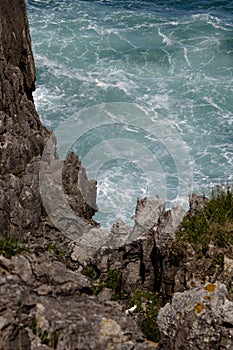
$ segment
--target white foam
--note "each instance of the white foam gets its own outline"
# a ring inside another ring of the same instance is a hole
[[[30,14],[31,25],[38,79],[37,88],[34,97],[38,111],[47,127],[56,127],[60,120],[64,120],[77,113],[83,108],[108,102],[131,102],[141,106],[141,114],[130,109],[124,115],[128,113],[129,121],[143,119],[146,123],[140,127],[146,129],[147,120],[158,126],[161,121],[169,122],[179,135],[180,139],[186,142],[193,162],[194,174],[194,189],[204,186],[210,181],[214,182],[219,177],[231,176],[233,161],[232,127],[233,123],[232,104],[232,79],[231,42],[233,26],[230,20],[211,15],[202,8],[198,14],[191,12],[172,12],[159,7],[159,3],[154,2],[152,11],[145,9],[141,11],[133,7],[129,9],[116,0],[110,0],[111,6],[107,6],[106,2],[66,1],[54,2],[56,6],[50,5],[49,12],[41,6],[34,6]],[[113,207],[112,217],[130,218],[136,202],[136,192],[142,195],[146,195],[146,189],[137,182],[137,191],[125,180],[119,180],[119,188],[114,185],[114,176],[121,175],[109,168],[99,180],[98,196],[102,203]],[[153,186],[153,181],[159,183],[158,192],[166,197],[166,187],[172,187],[172,181],[167,185],[164,179],[178,175],[169,167],[160,171],[165,182],[159,182],[156,176],[148,178],[148,187]],[[106,110],[107,119],[111,123],[121,122],[123,110],[117,107],[113,110]],[[132,127],[130,122],[121,132],[127,131],[133,137],[141,136],[139,129]],[[109,143],[107,153],[110,158],[116,156],[118,151]],[[161,130],[161,140],[165,145],[170,139],[165,130]],[[148,145],[159,140],[148,134],[145,138]],[[119,208],[116,204],[124,201],[129,208]],[[98,162],[92,159],[92,169],[96,168]],[[176,199],[172,198],[169,204],[174,204]],[[179,149],[180,145],[179,139],[175,148]],[[136,146],[136,152],[141,152],[140,147]],[[144,6],[139,0],[137,6]],[[187,199],[178,198],[181,203]],[[105,222],[110,219],[106,213]],[[95,127],[95,120],[90,127]],[[133,154],[129,149],[127,155]],[[87,147],[92,143],[88,140]],[[85,151],[85,141],[82,146]],[[161,152],[161,157],[167,153]],[[170,134],[171,140],[175,137]]]
[[[158,32],[159,36],[161,36],[163,39],[163,43],[168,44],[166,45],[171,45],[172,43],[172,41],[168,36],[161,32],[160,28],[158,28]]]

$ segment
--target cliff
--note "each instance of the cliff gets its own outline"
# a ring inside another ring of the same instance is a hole
[[[44,212],[43,210],[39,190],[39,170],[41,158],[49,133],[42,125],[34,106],[32,94],[35,88],[35,68],[32,51],[25,2],[22,0],[0,1],[1,26],[0,31],[0,85],[1,89],[0,110],[0,176],[1,186],[0,209],[1,232],[8,234],[19,234],[26,230],[39,230]],[[85,201],[81,192],[75,189],[75,185],[78,174],[82,169],[81,165],[76,156],[70,155],[65,164],[59,164],[63,167],[64,179],[64,185],[70,204],[79,215],[85,219],[90,220],[96,209],[95,203],[90,207]],[[96,195],[95,184],[86,182],[93,194],[94,202]],[[53,158],[57,158],[54,150]]]
[[[153,349],[157,347],[162,350],[185,349],[231,349],[233,345],[233,311],[232,294],[233,264],[232,256],[233,248],[231,223],[219,237],[220,225],[213,221],[212,239],[192,241],[185,233],[189,224],[181,229],[185,218],[197,217],[208,206],[209,200],[193,195],[190,199],[190,210],[188,215],[180,208],[165,209],[165,202],[158,197],[139,199],[134,216],[134,226],[130,227],[119,221],[115,223],[110,231],[102,229],[92,218],[96,210],[96,183],[87,179],[85,171],[77,156],[71,152],[64,162],[57,158],[55,138],[41,123],[34,106],[33,97],[36,76],[25,4],[24,0],[0,0],[0,201],[0,350],[26,349],[81,349],[85,350],[102,349]],[[226,212],[232,221],[233,198],[230,194],[226,199]],[[47,188],[54,189],[49,191],[54,200],[42,201],[41,196],[46,200]],[[219,244],[219,238],[225,237],[224,245]],[[209,224],[215,214],[210,212]],[[62,183],[56,182],[58,173]]]
[[[0,257],[0,349],[74,349],[78,347],[84,349],[104,349],[110,346],[118,349],[149,348],[144,341],[135,323],[131,320],[114,305],[101,303],[93,296],[93,281],[81,274],[78,261],[71,258],[75,243],[70,240],[51,223],[42,205],[39,187],[39,169],[41,165],[41,156],[50,133],[42,126],[34,106],[32,94],[35,88],[35,68],[31,46],[25,0],[0,0],[0,172],[0,249],[3,254]],[[73,210],[88,227],[96,227],[96,223],[92,220],[92,216],[97,209],[95,204],[96,184],[88,181],[84,171],[76,155],[70,154],[65,162],[61,164],[56,154],[55,139],[53,151],[47,161],[63,168],[63,182],[66,198]],[[89,206],[82,193],[90,193],[93,201]],[[85,189],[76,186],[81,175]],[[11,257],[20,250],[20,255]]]

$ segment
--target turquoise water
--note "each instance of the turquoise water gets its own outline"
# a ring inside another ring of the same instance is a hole
[[[88,176],[98,180],[98,204],[100,211],[96,218],[106,227],[119,217],[129,223],[138,197],[157,194],[165,198],[168,206],[180,204],[187,208],[188,195],[191,191],[202,193],[208,191],[212,185],[233,180],[233,1],[137,1],[105,0],[100,1],[62,0],[27,0],[28,11],[37,75],[37,88],[34,97],[38,112],[44,124],[49,128],[55,129],[60,155],[64,157],[68,150],[74,150],[87,168]]]

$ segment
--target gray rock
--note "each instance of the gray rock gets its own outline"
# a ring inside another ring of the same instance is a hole
[[[228,294],[225,285],[217,282],[213,284],[208,283],[192,290],[181,293],[175,293],[171,303],[166,304],[159,312],[157,323],[160,329],[161,335],[161,341],[159,347],[162,350],[191,349],[195,350],[200,349],[217,349],[221,350],[232,349],[233,345],[233,326],[232,319],[233,302],[228,300]]]
[[[205,205],[209,200],[209,199],[204,196],[193,194],[195,193],[193,193],[189,195],[189,207],[190,207],[189,211],[190,215],[193,215],[198,211],[203,209]]]
[[[94,226],[98,225],[91,219],[97,209],[96,202],[96,182],[88,180],[85,171],[76,155],[70,154],[65,162],[59,161],[56,150],[56,141],[54,135],[41,124],[33,102],[32,94],[35,88],[35,69],[31,45],[25,1],[9,0],[11,1],[0,0],[0,89],[1,93],[0,106],[0,181],[0,197],[0,207],[1,233],[6,235],[10,233],[22,237],[27,230],[43,230],[43,221],[42,216],[46,216],[45,209],[53,216],[64,222],[64,231],[70,231],[71,238],[79,238],[85,225]],[[62,206],[58,206],[51,213],[49,206],[45,207],[39,181],[39,175],[40,169],[46,169],[53,173],[52,180],[56,180],[56,170],[61,170],[61,180],[59,184],[50,181],[51,177],[47,175],[45,188],[50,198],[50,204],[52,199],[57,203],[65,198],[69,209],[68,215]],[[59,196],[60,191],[64,196]]]
[[[158,224],[158,221],[161,214],[165,212],[165,204],[164,200],[156,196],[154,197],[147,197],[142,199],[138,199],[135,214],[132,219],[136,222],[135,223],[132,234],[132,238],[135,239],[145,232],[145,231],[150,229]]]
[[[156,247],[160,250],[161,254],[165,254],[167,249],[171,246],[175,239],[175,233],[177,229],[181,223],[186,213],[181,207],[173,207],[172,209],[165,212],[159,217],[160,219],[159,226],[158,224],[153,227],[155,241]]]
[[[111,302],[104,303],[94,297],[83,294],[88,292],[91,283],[89,279],[77,272],[72,272],[59,262],[47,262],[46,256],[37,257],[33,255],[25,255],[7,259],[0,256],[0,298],[1,302],[0,329],[0,349],[8,350],[13,349],[77,349],[77,345],[83,350],[112,348],[116,349],[154,349],[144,341],[140,332],[134,322],[121,311],[117,303]],[[102,295],[102,301],[107,296]]]
[[[112,242],[108,242],[110,243],[112,247],[117,247],[122,246],[127,243],[129,242],[132,230],[132,227],[131,227],[127,225],[121,220],[117,220],[112,226],[110,231],[112,235]]]

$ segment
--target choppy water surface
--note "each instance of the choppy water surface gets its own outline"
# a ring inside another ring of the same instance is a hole
[[[57,128],[62,141],[62,132],[66,130],[66,138],[73,140],[70,148],[77,152],[87,168],[88,175],[98,179],[98,204],[101,211],[96,218],[106,226],[119,217],[129,222],[137,197],[158,193],[166,198],[168,205],[187,202],[188,191],[203,192],[213,184],[232,179],[233,171],[233,1],[180,1],[104,0],[100,1],[56,0],[28,0],[28,10],[37,74],[37,89],[34,95],[37,108],[44,124],[50,128]],[[74,128],[78,135],[74,143]],[[80,125],[76,124],[77,120],[82,121]]]

